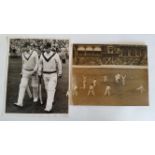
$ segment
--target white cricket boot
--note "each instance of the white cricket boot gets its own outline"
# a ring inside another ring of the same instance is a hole
[[[17,102],[13,104],[17,105],[15,106],[23,107],[23,105],[22,105]]]
[[[18,102],[17,103],[13,103],[18,106],[23,107],[23,101],[25,94],[25,88],[24,87],[20,87],[18,98]]]

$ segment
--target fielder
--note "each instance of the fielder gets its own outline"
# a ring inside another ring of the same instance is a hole
[[[140,85],[136,90],[140,92],[140,94],[143,94],[145,90],[143,85]]]
[[[118,83],[119,83],[121,79],[121,75],[119,73],[115,75],[115,82]]]
[[[104,96],[110,96],[111,94],[111,86],[107,85],[105,89]]]
[[[94,89],[96,86],[97,80],[95,79],[94,78],[93,83]]]
[[[125,86],[126,84],[126,74],[121,76],[122,81],[122,85]]]
[[[87,78],[84,74],[82,84],[82,89],[86,89]]]
[[[77,85],[74,85],[73,90],[73,94],[71,95],[75,96],[78,96],[78,89]]]
[[[40,79],[43,75],[43,78],[47,95],[46,106],[44,110],[48,112],[50,112],[52,110],[54,99],[57,83],[57,79],[62,77],[62,64],[59,55],[51,50],[51,43],[47,43],[45,46],[45,52],[41,54],[41,56],[39,62],[39,68],[38,72]]]
[[[33,51],[31,47],[29,42],[28,42],[23,45],[22,61],[22,73],[21,71],[22,76],[19,88],[18,100],[17,103],[13,103],[18,106],[23,107],[23,102],[25,94],[25,92],[28,87],[28,83],[30,79],[32,79],[32,83],[31,83],[33,90],[33,102],[37,102],[38,100],[38,77],[37,73],[38,67],[38,55],[36,51]]]
[[[103,76],[103,81],[104,83],[108,82],[108,76],[106,75]]]
[[[88,95],[88,96],[92,95],[95,96],[95,92],[93,83],[89,86]]]

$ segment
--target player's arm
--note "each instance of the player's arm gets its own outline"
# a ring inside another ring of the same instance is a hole
[[[35,61],[35,65],[36,64],[34,68],[34,73],[36,73],[38,69],[39,61],[38,55],[36,51],[35,54],[35,58],[34,56]]]
[[[41,54],[39,61],[38,59],[38,75],[41,76],[42,75],[43,65],[43,58]]]
[[[56,53],[55,58],[57,64],[58,74],[59,77],[62,77],[62,63],[58,54],[57,55]]]
[[[21,71],[20,75],[22,76],[23,71],[23,67],[24,61],[23,54],[21,54],[22,63],[21,67]]]

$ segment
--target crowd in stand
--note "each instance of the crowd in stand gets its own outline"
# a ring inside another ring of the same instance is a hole
[[[56,52],[61,55],[61,52],[65,52],[66,54],[67,59],[70,56],[68,55],[69,41],[67,40],[57,40],[41,39],[11,39],[10,42],[10,56],[13,57],[17,57],[21,55],[22,48],[25,43],[26,42],[30,42],[31,45],[32,43],[35,50],[36,51],[37,51],[40,56],[41,51],[42,52],[44,52],[44,46],[47,42],[51,42],[52,46],[52,47],[51,51],[52,50]]]

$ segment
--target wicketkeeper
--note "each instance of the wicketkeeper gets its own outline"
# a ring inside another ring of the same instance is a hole
[[[23,102],[25,94],[26,89],[27,89],[30,78],[32,79],[32,83],[31,83],[33,90],[33,101],[36,102],[38,101],[38,77],[37,73],[38,67],[38,55],[36,51],[32,50],[31,45],[30,47],[30,42],[26,42],[23,47],[22,50],[22,73],[21,71],[22,76],[19,88],[18,101],[15,103],[14,104],[18,106],[23,107]]]
[[[39,62],[39,68],[38,73],[41,79],[42,76],[43,78],[47,95],[46,106],[44,110],[48,112],[50,112],[52,109],[54,100],[55,92],[56,92],[57,80],[58,78],[62,77],[62,64],[59,55],[55,52],[51,50],[51,43],[46,43],[45,48],[45,52],[41,54],[41,56]]]

